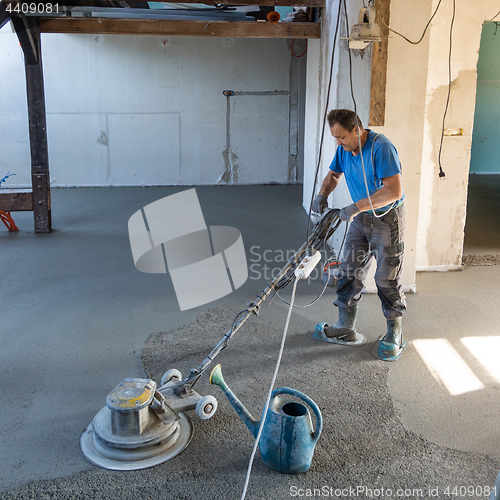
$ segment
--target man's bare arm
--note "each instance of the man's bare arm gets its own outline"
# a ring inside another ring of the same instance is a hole
[[[321,188],[318,193],[318,195],[328,196],[337,186],[341,179],[343,174],[334,172],[330,170],[329,171],[323,181]]]
[[[370,197],[374,209],[380,208],[400,199],[402,196],[403,191],[401,174],[399,173],[393,176],[382,179],[383,187],[372,195]],[[355,203],[356,207],[361,211],[366,211],[371,209],[368,198],[365,198]]]

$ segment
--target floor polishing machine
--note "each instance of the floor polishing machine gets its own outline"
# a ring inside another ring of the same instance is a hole
[[[152,379],[127,378],[109,393],[106,399],[106,406],[99,411],[92,421],[84,430],[80,438],[80,448],[85,458],[93,464],[106,469],[127,471],[142,469],[163,463],[181,453],[190,442],[193,431],[192,424],[186,412],[192,409],[202,421],[210,418],[216,413],[217,401],[212,395],[201,396],[194,390],[194,386],[220,351],[226,347],[229,340],[252,314],[258,314],[260,306],[269,296],[292,283],[297,277],[295,272],[310,254],[311,249],[320,250],[341,224],[338,209],[327,209],[308,234],[307,240],[254,301],[236,316],[230,329],[219,343],[198,367],[192,370],[184,380],[179,370],[171,369],[164,373],[159,385]]]

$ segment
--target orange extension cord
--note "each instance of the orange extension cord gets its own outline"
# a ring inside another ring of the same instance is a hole
[[[14,221],[10,215],[10,212],[5,212],[1,210],[0,211],[0,218],[4,224],[5,224],[9,231],[9,232],[18,231],[20,231],[19,230],[15,224]]]

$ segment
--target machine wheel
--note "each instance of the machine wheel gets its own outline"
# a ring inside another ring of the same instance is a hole
[[[171,369],[164,373],[161,380],[160,385],[162,387],[169,382],[174,379],[181,381],[182,380],[182,376],[180,371],[176,369]]]
[[[206,420],[212,417],[215,413],[217,409],[218,404],[216,398],[210,395],[208,395],[201,398],[197,403],[195,412],[198,417],[203,420]]]

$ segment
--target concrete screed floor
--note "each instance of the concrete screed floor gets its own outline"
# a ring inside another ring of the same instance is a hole
[[[196,386],[199,393],[216,395],[220,405],[213,419],[201,421],[190,411],[195,433],[187,449],[173,460],[144,471],[120,472],[102,470],[86,462],[79,452],[79,434],[104,405],[106,396],[123,378],[149,376],[158,381],[165,370],[178,367],[184,375],[198,365],[228,330],[235,315],[266,286],[271,270],[283,267],[283,252],[299,248],[305,238],[305,214],[301,206],[301,186],[196,187],[207,225],[229,225],[240,229],[251,266],[248,281],[233,294],[202,307],[180,313],[169,275],[143,274],[134,269],[126,227],[130,215],[149,203],[186,188],[163,187],[151,188],[56,189],[52,191],[53,234],[33,234],[32,213],[13,213],[20,233],[0,232],[2,262],[0,362],[2,367],[0,430],[0,499],[51,498],[134,498],[195,499],[240,498],[254,439],[216,386],[210,386],[206,374]],[[357,328],[369,338],[364,347],[332,346],[306,337],[318,321],[335,321],[332,288],[312,307],[294,309],[276,387],[287,386],[304,392],[319,405],[325,422],[309,472],[299,475],[279,474],[265,467],[257,453],[247,495],[247,499],[280,499],[314,495],[335,498],[486,498],[500,468],[500,429],[498,417],[500,375],[491,360],[498,360],[499,266],[471,266],[460,272],[417,274],[417,294],[407,295],[408,309],[404,322],[405,337],[413,341],[398,363],[385,363],[370,356],[372,346],[385,327],[377,295],[364,295]],[[288,307],[277,298],[243,326],[216,361],[221,363],[226,382],[256,417],[260,416],[274,368]],[[477,221],[471,218],[477,210],[470,208],[467,222],[465,254],[480,241],[470,235],[491,231],[491,241],[498,241],[498,198],[482,193],[480,199],[492,202]],[[323,288],[319,280],[299,283],[296,304],[308,304]],[[470,196],[493,185],[480,178],[471,180]],[[483,253],[500,254],[500,244],[495,244]]]

